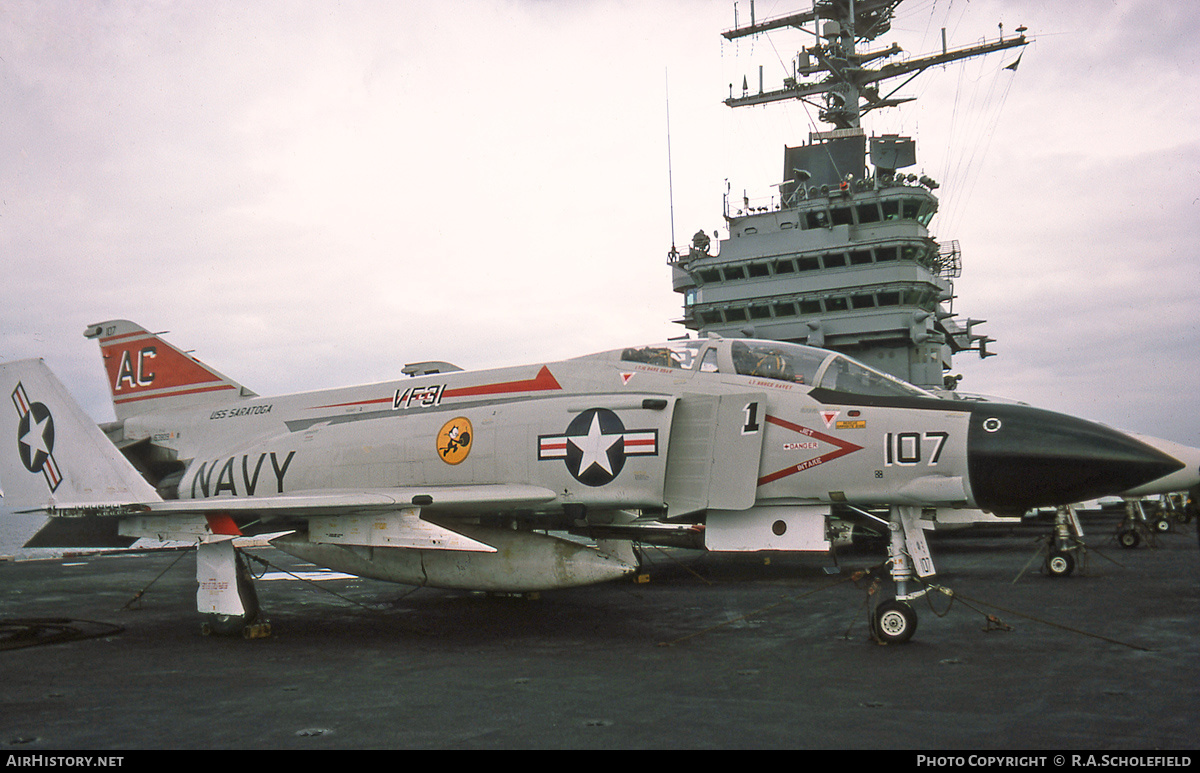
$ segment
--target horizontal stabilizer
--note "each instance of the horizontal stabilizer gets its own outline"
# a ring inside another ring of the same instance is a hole
[[[65,519],[59,518],[51,518],[24,544],[24,548],[125,548],[131,546],[138,538],[120,535],[118,519],[94,517]]]

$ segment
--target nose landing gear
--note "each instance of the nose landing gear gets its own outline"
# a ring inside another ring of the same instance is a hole
[[[909,602],[923,595],[926,591],[910,594],[907,586],[914,576],[923,579],[936,575],[936,573],[920,521],[921,508],[892,506],[890,510],[888,526],[890,531],[889,562],[892,578],[896,585],[896,596],[880,603],[871,614],[871,632],[876,641],[886,644],[898,644],[908,642],[916,632],[918,621],[917,614]]]

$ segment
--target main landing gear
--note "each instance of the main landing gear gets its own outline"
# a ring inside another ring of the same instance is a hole
[[[197,608],[202,617],[201,634],[208,635],[242,636],[246,638],[262,638],[270,634],[270,624],[262,619],[252,578],[240,553],[235,549],[232,539],[200,543],[197,552]]]

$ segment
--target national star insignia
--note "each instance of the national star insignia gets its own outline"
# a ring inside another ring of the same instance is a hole
[[[579,464],[579,475],[585,475],[593,465],[600,466],[608,476],[613,476],[614,472],[608,456],[608,452],[616,442],[622,439],[622,434],[603,434],[601,429],[599,412],[593,414],[591,423],[587,435],[580,437],[569,436],[567,441],[581,451],[583,455]]]

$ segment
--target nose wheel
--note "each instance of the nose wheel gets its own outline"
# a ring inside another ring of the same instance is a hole
[[[908,603],[895,599],[890,599],[879,604],[872,615],[872,633],[879,642],[889,644],[896,644],[908,642],[915,633],[918,623],[917,613]]]
[[[1047,558],[1046,565],[1046,570],[1051,576],[1060,577],[1066,577],[1073,573],[1075,566],[1075,562],[1073,557],[1070,552],[1055,549],[1050,552]]]

